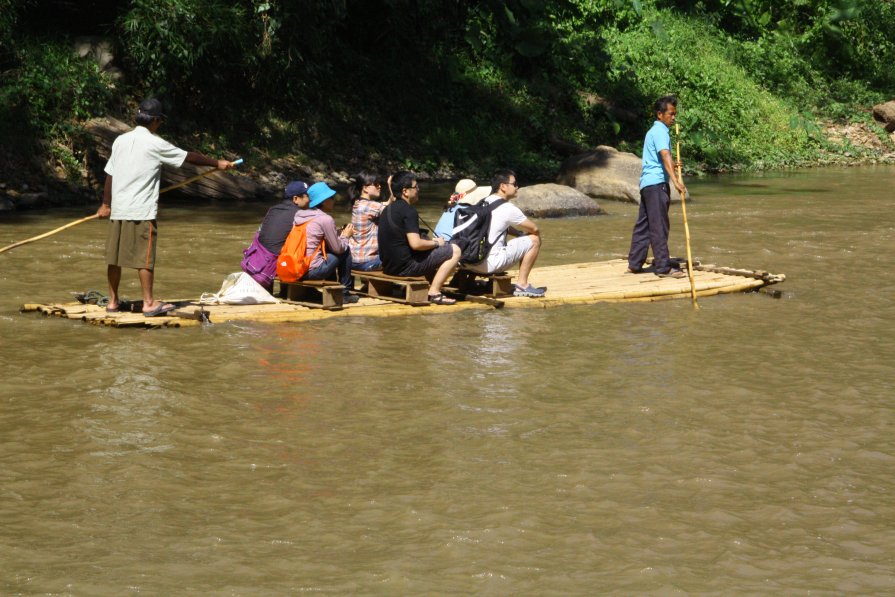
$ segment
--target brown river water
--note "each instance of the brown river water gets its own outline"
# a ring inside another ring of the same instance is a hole
[[[895,594],[895,367],[892,247],[895,242],[895,167],[871,167],[793,172],[693,181],[688,209],[694,256],[704,262],[787,274],[780,300],[759,293],[704,297],[695,312],[688,300],[375,318],[345,318],[306,324],[225,323],[189,329],[143,330],[106,328],[17,312],[22,303],[68,301],[71,292],[105,288],[103,253],[106,222],[90,222],[0,256],[0,595],[280,595],[297,593],[410,595]],[[237,264],[267,205],[190,203],[163,200],[156,290],[164,299],[187,298],[216,290]],[[609,216],[541,221],[544,241],[541,265],[611,259],[625,254],[637,207],[605,202]],[[30,237],[91,213],[88,209],[1,215],[0,246]],[[448,187],[424,186],[423,217],[434,225]],[[672,207],[672,254],[684,255],[680,207]],[[139,299],[136,275],[125,271],[122,294]]]

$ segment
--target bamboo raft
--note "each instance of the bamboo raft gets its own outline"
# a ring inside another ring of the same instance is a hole
[[[255,305],[202,305],[197,301],[176,301],[182,305],[165,316],[148,318],[139,313],[107,313],[103,307],[77,302],[58,304],[24,304],[21,312],[35,312],[104,326],[150,328],[199,326],[207,322],[248,321],[272,323],[315,321],[335,317],[386,317],[416,314],[442,314],[474,309],[492,309],[496,306],[472,301],[460,301],[450,306],[415,306],[367,297],[340,310],[327,310],[289,302]],[[531,276],[532,285],[549,287],[545,298],[499,297],[503,308],[548,308],[566,305],[583,305],[604,302],[639,302],[690,298],[690,284],[688,278],[660,278],[650,273],[634,274],[627,273],[627,260],[615,260],[542,267],[536,267]],[[758,270],[739,269],[712,265],[695,265],[693,274],[697,297],[762,290],[779,297],[766,287],[785,281],[785,276]]]

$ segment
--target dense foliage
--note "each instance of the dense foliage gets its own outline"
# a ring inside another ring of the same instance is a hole
[[[54,142],[69,135],[71,125],[91,115],[111,113],[127,116],[135,98],[152,94],[165,99],[177,135],[201,129],[205,146],[251,154],[256,160],[294,154],[346,165],[389,162],[417,169],[483,171],[508,163],[534,176],[552,175],[565,147],[610,144],[637,151],[650,119],[650,104],[659,94],[676,93],[681,98],[681,122],[691,154],[708,168],[767,167],[808,162],[832,148],[816,126],[820,119],[867,120],[866,107],[895,88],[895,0],[449,0],[303,0],[180,0],[80,1],[0,0],[2,83],[0,109],[4,138]],[[74,37],[94,34],[112,39],[124,78],[120,84],[90,61],[69,52]]]

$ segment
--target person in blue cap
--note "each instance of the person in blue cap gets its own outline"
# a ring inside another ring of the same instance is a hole
[[[334,206],[336,192],[324,182],[318,182],[308,188],[309,203],[307,209],[299,209],[294,216],[293,225],[300,225],[307,222],[307,242],[306,255],[313,255],[322,242],[325,250],[316,253],[308,271],[302,279],[315,280],[329,279],[336,273],[344,288],[343,303],[353,303],[359,300],[359,296],[349,293],[353,288],[353,279],[351,275],[352,263],[349,241],[355,230],[350,223],[339,233],[331,214]]]
[[[276,273],[276,260],[292,228],[295,215],[299,209],[306,209],[309,204],[308,185],[302,181],[295,180],[288,183],[285,188],[283,200],[270,208],[264,218],[250,246],[243,251],[244,257],[241,263],[242,270],[248,274],[270,292]]]
[[[288,183],[284,191],[284,200],[270,208],[262,222],[259,231],[259,242],[269,251],[275,254],[279,254],[286,239],[293,226],[294,217],[298,210],[308,208],[310,201],[308,193],[309,186],[305,182],[296,180]]]

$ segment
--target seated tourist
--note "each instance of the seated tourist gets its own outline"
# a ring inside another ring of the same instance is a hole
[[[356,176],[354,182],[347,188],[348,200],[352,202],[352,224],[355,231],[349,241],[352,257],[352,267],[357,270],[366,271],[378,270],[382,269],[382,263],[379,256],[378,231],[378,222],[381,212],[387,204],[378,200],[381,194],[381,185],[378,176],[365,172],[361,172]]]
[[[451,239],[454,226],[454,216],[457,209],[462,209],[463,205],[473,205],[477,203],[482,199],[490,195],[491,191],[491,187],[479,187],[472,179],[462,179],[456,184],[454,192],[450,197],[444,209],[444,212],[437,223],[434,232],[435,234],[447,240]]]
[[[516,206],[510,202],[517,194],[518,186],[514,172],[510,170],[501,170],[495,174],[491,182],[495,193],[484,199],[489,204],[501,200],[506,201],[492,211],[488,239],[489,243],[493,243],[488,255],[482,262],[464,266],[469,271],[486,274],[504,271],[519,262],[519,270],[513,296],[541,297],[545,295],[546,288],[535,288],[528,281],[528,277],[538,256],[541,244],[539,228]],[[507,242],[508,233],[517,237]]]
[[[430,282],[428,297],[430,303],[441,305],[455,304],[455,300],[443,295],[442,290],[445,281],[459,261],[461,248],[439,237],[430,240],[420,237],[419,216],[413,205],[419,200],[419,186],[414,173],[403,171],[392,176],[391,187],[396,200],[386,207],[380,215],[378,236],[380,256],[385,274],[404,277],[425,276]]]
[[[262,221],[259,229],[250,247],[244,251],[245,257],[241,264],[241,268],[269,291],[276,273],[276,261],[288,235],[292,229],[295,215],[298,210],[307,208],[310,200],[308,194],[308,185],[301,181],[292,181],[285,186],[284,200],[270,208]]]
[[[353,226],[349,223],[340,233],[337,229],[334,221],[330,214],[334,206],[336,193],[322,181],[308,187],[309,204],[307,209],[301,209],[296,212],[293,222],[297,226],[308,222],[306,255],[315,255],[308,271],[302,279],[311,280],[322,280],[329,279],[338,273],[338,278],[344,288],[343,302],[352,303],[359,301],[358,296],[349,293],[353,286],[351,253],[348,240],[353,233]],[[322,241],[324,245],[323,250],[316,252]]]

